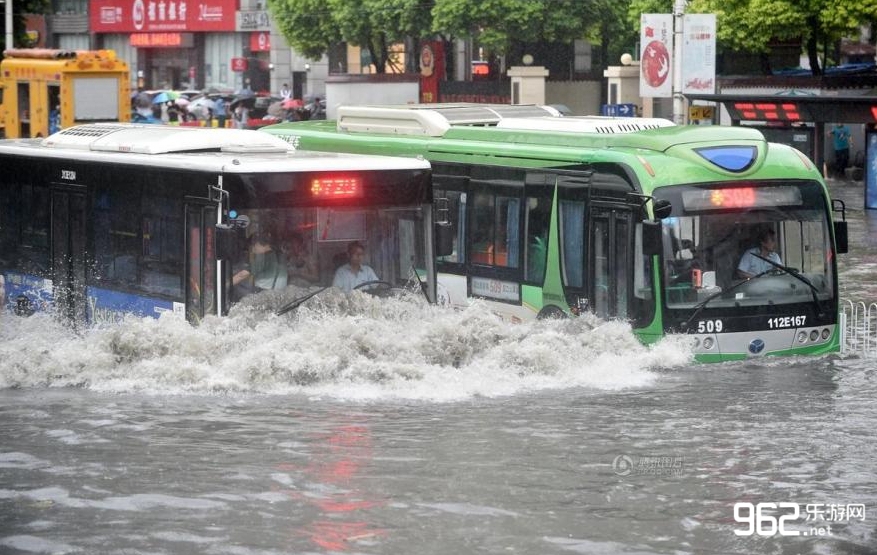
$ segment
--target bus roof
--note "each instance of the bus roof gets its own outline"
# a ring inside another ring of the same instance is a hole
[[[661,118],[637,118],[590,116],[582,117],[576,116],[559,118],[539,117],[513,117],[503,119],[497,122],[496,127],[507,129],[572,132],[581,133],[593,133],[606,134],[629,133],[664,127],[671,127],[675,125],[672,121]]]
[[[162,154],[176,152],[190,152],[207,150],[265,152],[286,152],[294,149],[291,144],[276,137],[270,136],[266,137],[238,129],[212,129],[197,127],[185,127],[148,124],[117,124],[95,124],[76,126],[62,130],[50,136],[42,141],[43,146],[50,148],[114,152],[129,152],[145,154]]]
[[[0,140],[0,155],[6,154],[45,158],[112,163],[230,173],[254,173],[311,171],[396,170],[427,169],[431,166],[423,159],[385,156],[348,154],[295,150],[291,144],[281,138],[251,130],[196,128],[147,124],[86,124],[65,129],[45,139],[16,139]]]
[[[504,119],[512,117],[520,118],[539,117],[560,118],[560,112],[550,106],[458,103],[459,104],[422,104],[375,106],[342,106],[338,108],[337,126],[340,131],[374,133],[388,133],[398,135],[441,136],[454,125],[472,125],[493,126]]]

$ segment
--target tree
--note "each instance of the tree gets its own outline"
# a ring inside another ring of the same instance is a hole
[[[400,69],[389,48],[394,44],[422,37],[431,27],[432,0],[268,0],[268,5],[279,28],[289,44],[305,57],[317,60],[334,45],[342,41],[367,49],[378,72],[384,73],[390,68]]]
[[[433,31],[460,37],[471,37],[481,46],[496,54],[505,54],[512,39],[522,42],[567,42],[584,37],[587,30],[599,22],[599,4],[605,3],[600,0],[482,0],[478,1],[464,0],[436,0],[433,12]]]
[[[14,46],[19,47],[28,47],[30,46],[26,32],[26,27],[25,14],[46,14],[50,12],[51,6],[49,0],[6,0],[13,1],[13,36]],[[13,47],[5,45],[5,28],[4,31],[0,36],[0,56],[4,50]],[[5,3],[0,9],[0,14],[5,14]]]

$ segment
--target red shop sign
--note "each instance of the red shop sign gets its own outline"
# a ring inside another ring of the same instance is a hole
[[[246,58],[231,58],[231,70],[234,72],[242,72],[248,70],[248,62]]]
[[[201,0],[197,3],[190,0],[89,0],[89,19],[90,31],[98,33],[155,33],[205,31],[235,31],[237,4],[236,0]]]
[[[271,51],[270,38],[270,33],[265,31],[253,32],[250,35],[250,51]]]

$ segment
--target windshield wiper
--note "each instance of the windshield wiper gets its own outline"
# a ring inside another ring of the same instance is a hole
[[[682,325],[683,331],[688,331],[691,322],[706,306],[710,301],[743,285],[751,281],[761,277],[769,273],[774,270],[767,270],[732,285],[727,290],[720,290],[710,295],[705,299],[696,305],[692,314]]]
[[[783,271],[807,285],[809,287],[818,317],[825,315],[821,310],[818,297],[818,289],[809,279],[802,275],[799,271],[795,269],[776,262],[768,258],[762,256],[756,253],[750,253],[754,256],[767,262],[778,269]]]
[[[295,309],[306,301],[325,290],[331,286],[327,286],[319,289],[296,299],[294,299],[276,311],[275,314],[279,316],[287,313]]]
[[[803,282],[809,287],[813,300],[818,318],[824,316],[818,298],[817,294],[819,290],[809,279],[802,275],[795,269],[773,261],[755,253],[751,253],[755,256],[770,263],[773,266],[782,271]],[[687,331],[691,322],[713,299],[731,291],[751,281],[761,277],[773,271],[772,269],[760,273],[734,284],[725,290],[721,290],[708,296],[708,297],[696,305],[692,314],[683,324],[683,331]]]

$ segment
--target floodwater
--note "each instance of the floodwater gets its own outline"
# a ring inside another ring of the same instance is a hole
[[[256,307],[242,307],[234,317],[209,320],[197,328],[172,320],[132,320],[115,327],[76,334],[41,316],[0,318],[0,554],[204,554],[265,555],[302,553],[421,554],[877,554],[877,363],[857,354],[706,365],[693,364],[686,340],[672,337],[649,349],[637,343],[625,325],[586,318],[507,325],[478,309],[450,313],[412,299],[386,301],[359,294],[349,299],[327,293],[285,317],[266,316]],[[852,251],[841,258],[842,293],[854,301],[877,301],[877,215],[862,210],[861,184],[832,184],[835,195],[847,201]]]

